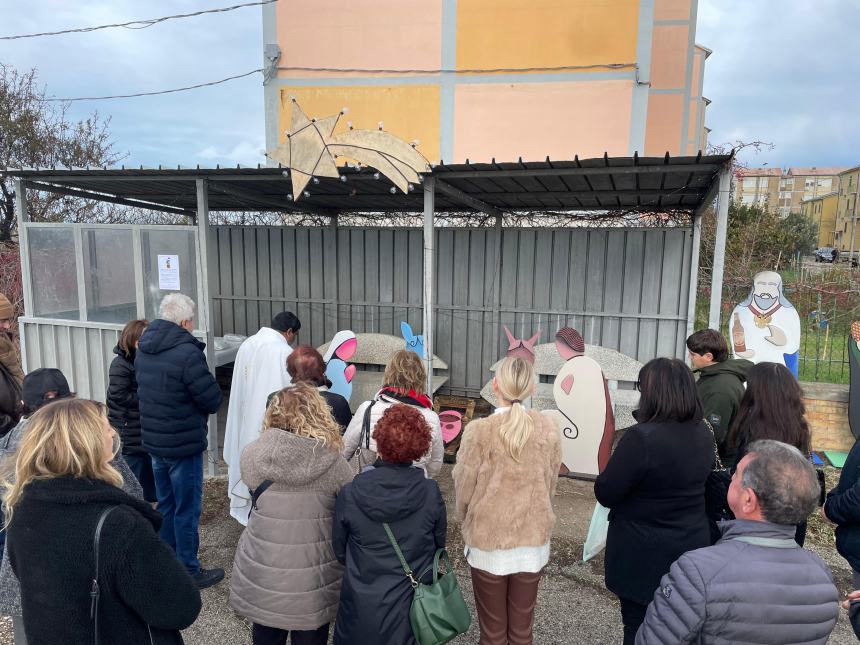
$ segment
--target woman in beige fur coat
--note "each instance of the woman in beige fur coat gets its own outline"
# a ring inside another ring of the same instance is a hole
[[[471,422],[464,434],[453,473],[458,514],[461,518],[466,557],[470,568],[480,627],[480,644],[485,645],[524,645],[532,643],[532,627],[539,580],[549,557],[551,531],[555,521],[551,500],[555,490],[561,458],[560,438],[557,429],[547,417],[535,411],[526,410],[522,404],[534,391],[535,375],[532,365],[521,358],[505,358],[491,383],[499,405],[492,416]]]

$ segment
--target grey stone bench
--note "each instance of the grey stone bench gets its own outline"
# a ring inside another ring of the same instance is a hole
[[[356,373],[352,381],[353,388],[350,405],[353,413],[361,403],[371,399],[383,385],[383,374],[385,366],[391,355],[397,351],[405,348],[405,340],[401,337],[385,334],[367,333],[356,334],[357,344],[356,352],[348,362],[356,366]],[[437,374],[437,371],[448,371],[448,365],[438,357],[434,355],[433,360],[433,394],[447,382],[449,378],[447,374]],[[328,343],[317,348],[320,353],[324,355],[328,348]]]

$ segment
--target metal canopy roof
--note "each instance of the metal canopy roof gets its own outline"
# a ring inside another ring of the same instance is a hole
[[[499,163],[471,163],[435,166],[430,176],[435,178],[436,212],[486,212],[496,214],[523,211],[617,211],[694,213],[711,201],[717,186],[719,172],[730,163],[732,155],[706,156],[701,154],[689,157],[604,157],[584,160]],[[422,212],[424,208],[423,190],[419,184],[408,194],[392,192],[393,184],[370,168],[341,167],[342,178],[318,178],[308,184],[309,196],[303,196],[298,203],[290,201],[291,185],[286,169],[273,167],[244,168],[110,169],[26,169],[9,171],[12,176],[27,181],[30,188],[191,215],[197,208],[196,179],[207,179],[210,211],[269,210],[334,215],[340,212]]]

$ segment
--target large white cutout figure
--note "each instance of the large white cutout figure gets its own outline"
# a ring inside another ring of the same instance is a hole
[[[615,426],[613,413],[607,383],[599,364],[591,358],[584,356],[585,348],[581,335],[573,328],[561,328],[556,335],[556,349],[565,361],[554,380],[553,394],[558,409],[544,411],[556,424],[561,434],[562,458],[561,474],[597,476],[606,464],[610,455]]]
[[[753,287],[749,296],[734,309],[729,325],[729,330],[735,357],[748,359],[755,363],[772,362],[783,364],[797,377],[798,373],[798,360],[801,328],[799,316],[796,310],[784,295],[782,279],[778,273],[771,271],[764,271],[755,275]]]

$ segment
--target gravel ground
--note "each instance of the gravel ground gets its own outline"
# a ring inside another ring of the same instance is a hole
[[[536,611],[534,632],[536,644],[609,644],[622,642],[618,600],[603,587],[603,564],[602,555],[585,564],[580,562],[582,547],[594,505],[592,487],[590,483],[561,479],[554,504],[558,520],[552,543],[551,559],[541,583]],[[206,481],[201,522],[200,558],[204,566],[223,566],[229,578],[233,558],[241,527],[227,514],[226,479],[218,478]],[[203,591],[203,609],[196,623],[183,633],[187,645],[250,645],[250,629],[247,622],[233,613],[228,604],[229,581]],[[825,560],[833,572],[835,581],[842,594],[849,589],[851,577],[848,565],[834,550],[831,529],[814,518],[810,525],[808,546]],[[458,522],[449,518],[448,548],[466,600],[473,612],[473,624],[468,633],[452,641],[459,645],[478,642],[478,632],[468,571],[462,552],[463,545]],[[844,610],[829,643],[857,643]],[[451,467],[445,465],[438,480],[449,509],[453,507],[453,489],[450,473]],[[0,618],[0,645],[12,645],[11,621]],[[829,484],[835,473],[828,473]]]

